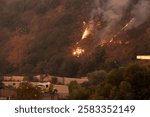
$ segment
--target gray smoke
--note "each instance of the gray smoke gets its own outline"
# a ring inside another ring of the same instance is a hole
[[[113,35],[114,26],[115,28],[121,22],[125,15],[128,9],[129,10],[130,8],[130,11],[128,11],[130,14],[132,20],[132,18],[134,19],[126,28],[126,30],[134,28],[139,26],[148,20],[150,16],[150,0],[137,0],[136,4],[135,2],[134,4],[133,0],[95,0],[95,7],[92,11],[91,16],[91,20],[95,18],[93,17],[99,16],[102,21],[106,23],[105,27],[103,27],[99,33],[100,38],[108,38],[108,35],[111,36],[111,33]]]
[[[150,16],[150,0],[140,0],[133,8],[131,12],[131,16],[133,16],[134,20],[127,28],[128,29],[136,28],[145,22],[149,20]]]
[[[105,37],[109,34],[112,34],[112,32],[114,29],[114,27],[116,27],[123,17],[125,15],[123,15],[129,6],[129,4],[130,0],[122,0],[124,1],[116,0],[108,0],[104,9],[104,11],[102,15],[102,20],[107,24],[105,28],[101,31],[100,36],[102,36],[102,38],[107,38]]]
[[[104,21],[106,21],[109,25],[113,25],[113,26],[118,22],[120,21],[123,16],[123,15],[125,11],[128,7],[129,5],[129,1],[131,0],[124,0],[120,2],[120,0],[109,0],[106,5],[103,13],[103,17],[102,17]]]
[[[101,0],[95,0],[95,8],[92,10],[91,15],[91,21],[95,16],[99,15],[97,16],[101,16],[101,14],[103,14],[104,10],[103,6],[104,7],[101,3]]]

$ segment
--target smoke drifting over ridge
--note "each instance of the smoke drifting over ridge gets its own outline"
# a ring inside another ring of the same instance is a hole
[[[96,0],[94,1],[95,5],[95,8],[92,10],[91,15],[91,21],[94,17],[99,16],[102,22],[105,22],[106,25],[99,31],[99,38],[102,39],[109,38],[108,35],[111,36],[113,35],[112,32],[117,25],[121,22],[127,12],[129,12],[130,16],[130,19],[133,19],[132,22],[126,22],[129,23],[125,29],[126,30],[133,29],[131,28],[136,28],[145,22],[149,20],[150,14],[150,0],[135,0],[137,1],[131,0]]]
[[[94,8],[92,9],[88,23],[84,23],[85,25],[85,30],[83,33],[81,40],[76,43],[76,48],[73,52],[73,53],[77,53],[79,54],[78,57],[83,53],[77,48],[83,49],[85,53],[86,51],[90,53],[91,52],[98,46],[104,46],[105,44],[116,43],[122,44],[123,41],[117,41],[117,37],[118,37],[125,31],[130,30],[134,28],[136,28],[146,22],[149,21],[150,15],[150,0],[104,0],[94,0]],[[93,38],[92,39],[94,40],[90,40],[90,36],[91,34]],[[127,44],[130,42],[128,41],[124,43]],[[83,40],[87,40],[88,41],[83,41]]]
[[[149,20],[150,14],[150,1],[148,0],[140,0],[133,8],[132,12],[131,10],[131,15],[135,18],[135,22],[134,20],[133,24],[130,25],[129,28],[130,29],[134,27],[136,28],[137,27],[142,24],[148,20]]]

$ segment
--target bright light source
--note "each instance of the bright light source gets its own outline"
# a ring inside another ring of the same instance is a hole
[[[73,51],[73,55],[79,57],[81,57],[79,56],[85,52],[85,50],[79,47],[78,47]]]
[[[137,59],[142,60],[150,60],[150,55],[141,55],[137,56]]]

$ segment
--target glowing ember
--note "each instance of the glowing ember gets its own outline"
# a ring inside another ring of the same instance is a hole
[[[80,43],[78,42],[75,44],[78,45]]]
[[[106,40],[102,40],[99,45],[102,47],[108,42]]]
[[[84,20],[83,23],[84,27],[86,24],[86,22]]]
[[[113,38],[108,42],[112,43],[113,42]]]
[[[119,41],[119,44],[122,44],[122,41]]]
[[[129,44],[131,42],[127,41],[126,40],[125,44]]]
[[[73,55],[79,57],[81,57],[79,56],[85,52],[85,50],[79,47],[78,47],[73,51]]]

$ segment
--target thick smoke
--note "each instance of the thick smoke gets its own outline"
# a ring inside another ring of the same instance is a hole
[[[92,11],[91,16],[91,20],[93,20],[96,16],[100,17],[101,21],[105,23],[106,25],[99,31],[99,35],[101,39],[109,38],[109,36],[113,35],[114,27],[118,26],[124,17],[127,12],[130,13],[130,18],[133,19],[128,25],[125,30],[127,30],[138,27],[139,26],[148,20],[150,16],[150,0],[138,0],[135,2],[132,1],[134,0],[95,0],[95,7]]]
[[[149,20],[150,14],[150,0],[142,0],[138,1],[138,2],[133,8],[131,12],[131,16],[133,16],[134,20],[127,28],[128,29],[136,28],[145,22]]]
[[[102,19],[107,22],[108,25],[112,25],[113,26],[118,22],[120,21],[123,16],[123,14],[124,14],[126,9],[127,9],[129,5],[129,1],[131,0],[124,0],[120,2],[120,0],[109,0],[106,5],[104,10]]]
[[[96,16],[101,16],[101,13],[102,15],[104,11],[103,6],[104,5],[102,5],[100,0],[95,0],[95,7],[92,11],[91,16],[91,20]]]
[[[126,13],[125,12],[129,6],[129,4],[130,0],[122,0],[124,1],[116,0],[109,0],[106,5],[103,15],[102,20],[106,22],[107,25],[106,26],[104,29],[104,32],[103,30],[101,34],[103,39],[104,37],[105,39],[105,35],[106,37],[109,33],[110,35],[114,29],[114,27],[116,27],[123,17],[125,15],[122,15]]]

